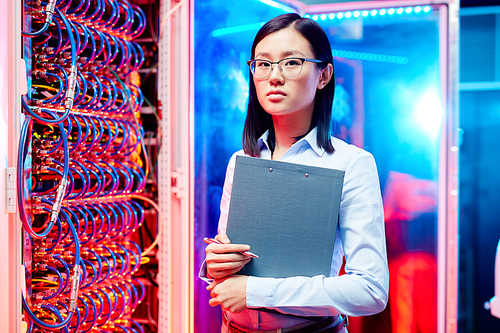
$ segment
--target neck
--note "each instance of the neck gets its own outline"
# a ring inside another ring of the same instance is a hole
[[[273,116],[273,121],[275,137],[275,145],[273,155],[273,159],[278,159],[298,140],[295,138],[305,135],[309,130],[311,123],[312,113],[305,118],[303,114],[296,118],[294,115],[280,116]]]

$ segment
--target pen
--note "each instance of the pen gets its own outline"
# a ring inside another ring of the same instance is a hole
[[[204,240],[205,243],[210,244],[223,244],[217,240],[213,238],[211,238],[205,237]],[[249,251],[244,251],[246,252],[238,252],[240,253],[247,256],[255,258],[259,258],[258,255],[255,254]]]

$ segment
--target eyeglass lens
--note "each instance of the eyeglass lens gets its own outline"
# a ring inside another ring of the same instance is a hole
[[[296,76],[300,74],[302,69],[303,63],[302,59],[298,58],[286,58],[278,61],[278,67],[281,72],[284,76],[291,77]],[[256,60],[252,61],[250,67],[254,76],[258,78],[266,78],[271,74],[273,62],[266,60]]]

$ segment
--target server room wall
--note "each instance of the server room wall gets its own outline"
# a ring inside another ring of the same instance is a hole
[[[24,1],[23,6],[23,55],[27,71],[28,93],[22,97],[23,120],[19,140],[17,174],[18,210],[23,229],[22,260],[25,268],[26,286],[21,300],[27,332],[41,332],[57,330],[64,332],[146,332],[155,331],[156,292],[155,267],[157,209],[154,183],[155,151],[156,126],[148,124],[147,134],[142,125],[146,118],[141,116],[141,108],[144,103],[141,82],[151,76],[151,70],[140,69],[151,46],[137,43],[138,36],[154,41],[154,30],[147,28],[147,15],[158,9],[155,1],[136,3],[128,0],[51,0],[46,1]],[[154,56],[148,56],[147,65],[154,67]]]

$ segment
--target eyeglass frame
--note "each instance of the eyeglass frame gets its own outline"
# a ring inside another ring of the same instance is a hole
[[[268,78],[271,74],[273,70],[273,64],[276,64],[280,72],[283,76],[288,78],[295,77],[299,76],[301,73],[305,62],[320,63],[329,63],[327,62],[322,60],[298,57],[288,57],[286,58],[281,59],[278,61],[272,61],[264,59],[255,59],[247,61],[247,65],[248,65],[253,76],[259,79],[264,79]],[[288,60],[286,59],[298,59],[302,61],[301,68],[298,74],[292,76],[286,75],[284,74],[282,69],[279,63],[284,60]],[[251,62],[261,61],[266,62],[271,64],[270,70],[268,75],[264,77],[255,76],[254,70],[252,70]]]

